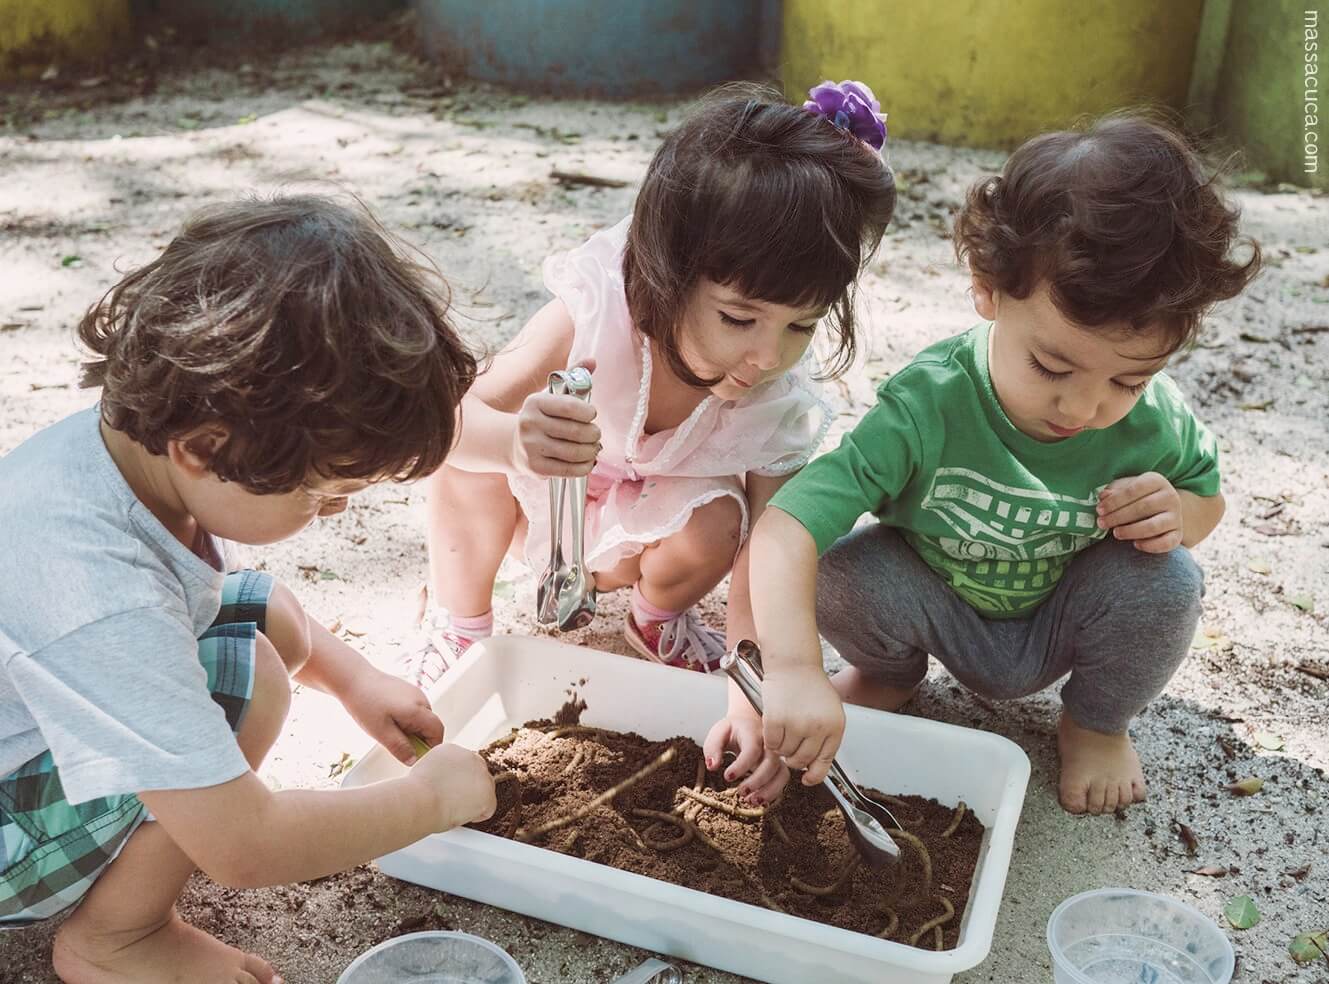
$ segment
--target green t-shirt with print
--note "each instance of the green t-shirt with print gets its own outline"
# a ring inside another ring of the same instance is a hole
[[[815,538],[819,555],[850,530],[865,512],[897,529],[923,560],[979,613],[989,618],[1024,617],[1046,599],[1076,554],[1108,535],[1096,527],[1098,491],[1117,478],[1159,472],[1178,489],[1209,497],[1219,492],[1218,450],[1213,436],[1191,413],[1174,381],[1158,372],[1127,416],[1107,429],[1088,430],[1059,442],[1041,442],[1019,431],[1005,415],[993,390],[987,364],[989,324],[984,324],[931,346],[878,388],[878,402],[836,448],[811,463],[776,493],[770,504],[795,517]]]

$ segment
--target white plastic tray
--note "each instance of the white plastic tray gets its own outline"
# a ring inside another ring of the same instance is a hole
[[[856,984],[947,984],[954,974],[980,964],[989,951],[1029,772],[1027,755],[1011,741],[984,732],[850,706],[840,761],[860,782],[891,793],[918,794],[952,806],[962,798],[987,830],[956,949],[930,952],[819,924],[468,829],[431,836],[378,860],[388,875],[622,942],[776,984],[832,981]],[[682,734],[700,742],[724,708],[726,680],[543,639],[500,636],[473,646],[461,663],[442,678],[431,696],[452,741],[476,749],[528,720],[552,716],[574,684],[589,705],[581,720],[593,726],[635,732],[656,741]],[[377,745],[344,777],[343,786],[361,786],[400,775],[405,769]]]

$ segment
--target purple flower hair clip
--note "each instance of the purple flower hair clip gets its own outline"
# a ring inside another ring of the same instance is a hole
[[[880,112],[881,107],[870,88],[862,82],[847,80],[836,84],[828,80],[809,90],[809,100],[803,104],[803,109],[824,117],[838,127],[858,138],[878,152],[884,147],[887,138],[886,115]]]

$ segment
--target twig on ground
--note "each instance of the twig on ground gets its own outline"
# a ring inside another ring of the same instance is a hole
[[[629,186],[629,182],[625,180],[577,172],[571,172],[555,169],[550,172],[550,178],[563,184],[610,188],[621,188]]]

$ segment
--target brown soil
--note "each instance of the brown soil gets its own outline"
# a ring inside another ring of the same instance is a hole
[[[550,721],[533,722],[499,739],[482,751],[498,781],[498,810],[478,829],[613,867],[842,928],[932,949],[954,948],[985,829],[972,813],[913,796],[895,798],[868,791],[887,804],[904,828],[892,832],[902,846],[902,863],[896,871],[869,869],[848,841],[844,821],[828,791],[791,782],[775,806],[755,809],[739,802],[736,786],[725,785],[719,774],[706,773],[700,746],[683,736],[661,741],[569,723],[568,707]]]

